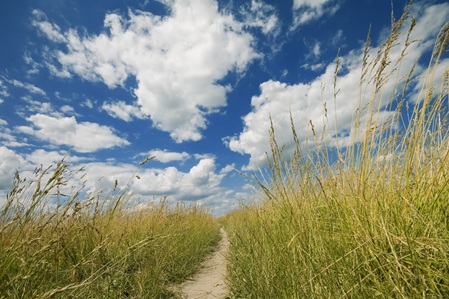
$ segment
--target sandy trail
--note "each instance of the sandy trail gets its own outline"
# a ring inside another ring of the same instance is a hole
[[[213,299],[217,298],[224,299],[228,294],[228,288],[225,281],[226,269],[226,262],[225,255],[229,247],[228,236],[222,227],[221,231],[222,239],[218,245],[217,250],[211,254],[211,255],[203,264],[199,271],[190,279],[180,285],[179,289],[181,294],[181,298],[186,299]]]

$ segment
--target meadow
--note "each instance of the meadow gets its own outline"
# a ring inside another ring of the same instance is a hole
[[[448,109],[449,69],[445,71],[440,81],[435,82],[440,61],[447,52],[449,43],[449,22],[441,29],[424,78],[415,78],[414,68],[404,76],[396,76],[407,57],[407,49],[420,41],[408,40],[415,23],[406,10],[403,16],[393,22],[390,35],[376,53],[370,53],[369,35],[363,56],[363,66],[359,83],[361,105],[354,115],[351,141],[332,142],[328,137],[340,135],[313,131],[307,145],[301,144],[292,118],[291,135],[296,147],[293,155],[287,155],[284,146],[277,143],[274,127],[269,128],[271,153],[267,155],[268,167],[250,178],[260,191],[258,200],[216,220],[205,210],[180,204],[172,207],[162,199],[158,204],[132,207],[133,196],[129,191],[87,192],[84,185],[70,187],[70,181],[77,173],[63,160],[53,167],[36,169],[33,180],[28,181],[16,175],[13,187],[0,211],[0,298],[175,298],[174,286],[196,271],[204,257],[213,250],[220,238],[219,229],[222,224],[229,235],[231,247],[228,256],[228,281],[233,298],[449,298],[449,120]],[[339,60],[337,56],[335,74],[335,97],[338,93]],[[387,108],[396,112],[392,118],[385,119],[380,116]],[[408,96],[417,95],[416,105],[411,105]],[[403,49],[400,56],[392,55],[394,48]]]
[[[250,178],[260,190],[260,200],[225,216],[222,220],[228,232],[231,244],[229,256],[229,280],[232,298],[449,298],[449,147],[448,106],[449,68],[440,81],[436,81],[439,62],[447,52],[449,41],[449,22],[442,28],[438,37],[424,78],[417,78],[413,69],[403,77],[397,75],[405,62],[410,44],[421,42],[409,39],[416,23],[406,10],[403,16],[393,23],[390,35],[376,53],[372,53],[368,37],[363,57],[363,66],[359,83],[361,105],[353,118],[352,142],[331,143],[328,132],[315,132],[311,122],[312,135],[307,146],[302,145],[292,118],[292,138],[297,146],[293,155],[286,155],[284,146],[277,143],[275,130],[271,126],[270,133],[271,154],[267,154],[269,167]],[[334,95],[338,94],[339,58],[336,59]],[[381,112],[390,109],[396,112],[394,118],[381,119]],[[410,105],[409,96],[418,90],[416,105]],[[402,49],[399,56],[392,54],[396,48]],[[361,111],[367,114],[363,119]]]
[[[196,271],[204,257],[213,249],[220,239],[219,227],[211,215],[201,208],[181,205],[169,206],[163,198],[159,203],[139,208],[131,208],[132,195],[125,191],[112,190],[107,194],[86,192],[84,185],[73,188],[70,184],[75,174],[63,160],[53,167],[35,169],[35,179],[28,181],[16,175],[14,185],[0,213],[0,298],[173,298],[177,296],[172,287]]]

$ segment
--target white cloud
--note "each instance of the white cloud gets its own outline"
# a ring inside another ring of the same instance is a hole
[[[17,108],[16,113],[20,116],[24,118],[31,114],[43,114],[58,118],[67,115],[77,115],[76,111],[72,106],[68,105],[64,105],[60,107],[56,107],[50,102],[44,102],[35,100],[30,96],[28,95],[21,98],[28,105]]]
[[[316,42],[313,47],[312,52],[315,57],[319,57],[321,53],[321,46],[319,42]]]
[[[442,59],[435,69],[435,73],[431,76],[420,76],[418,79],[414,89],[414,93],[411,102],[414,104],[418,103],[424,100],[427,94],[422,93],[421,86],[433,85],[435,94],[441,92],[441,96],[442,95],[449,93],[447,86],[449,75],[449,60],[447,57],[446,59]],[[441,84],[445,82],[447,84]]]
[[[133,182],[133,188],[138,194],[147,195],[169,195],[177,200],[184,200],[201,199],[222,193],[222,188],[220,184],[225,174],[216,173],[216,167],[214,159],[202,159],[196,165],[191,168],[189,172],[182,172],[174,167],[168,167],[164,169],[151,169],[142,171],[139,175],[140,179]]]
[[[79,36],[73,28],[63,33],[68,51],[58,51],[53,55],[61,67],[56,75],[74,73],[89,81],[101,81],[111,88],[123,86],[128,76],[134,76],[138,82],[134,92],[138,99],[138,105],[143,113],[150,116],[154,124],[158,129],[168,132],[173,139],[178,142],[190,140],[198,141],[202,138],[201,131],[207,127],[207,115],[215,112],[226,105],[226,97],[229,87],[216,83],[232,71],[243,72],[251,61],[258,57],[252,46],[253,37],[243,31],[244,24],[237,22],[231,15],[219,12],[216,1],[204,0],[163,1],[168,7],[171,14],[162,18],[145,12],[129,12],[127,19],[115,13],[106,14],[104,25],[107,31],[98,35]],[[55,26],[41,28],[40,21],[36,21],[38,27],[49,35],[50,39],[57,41],[63,41],[58,35],[51,33],[60,29]]]
[[[299,26],[316,20],[324,16],[332,16],[337,12],[340,7],[339,1],[331,0],[294,0],[292,10],[293,8],[293,22],[291,30],[295,30]]]
[[[228,165],[223,168],[220,172],[221,173],[226,174],[236,170],[235,166],[233,163],[232,165]]]
[[[323,63],[311,64],[307,63],[303,65],[302,64],[301,68],[313,70],[311,71],[318,71],[322,70],[327,66]]]
[[[152,168],[146,169],[151,163],[145,164],[145,167],[141,169],[135,174],[136,166],[128,164],[86,163],[85,168],[87,183],[87,187],[97,190],[111,190],[117,181],[119,188],[124,188],[127,184],[131,191],[137,196],[146,201],[155,196],[168,196],[170,202],[193,201],[205,207],[211,208],[214,214],[222,214],[236,207],[238,203],[234,192],[221,186],[222,181],[228,172],[228,168],[218,170],[214,159],[207,158],[201,160],[188,171],[184,172],[179,170],[175,167],[159,168]]]
[[[40,164],[45,168],[63,159],[72,165],[68,169],[78,172],[75,176],[71,176],[67,186],[67,191],[62,191],[68,194],[73,191],[72,186],[79,187],[84,183],[86,187],[85,191],[109,193],[114,188],[117,180],[118,192],[127,186],[133,195],[132,199],[129,203],[131,207],[136,204],[144,205],[156,202],[163,196],[168,196],[167,203],[174,204],[184,201],[187,205],[195,204],[208,209],[217,217],[238,207],[240,202],[247,202],[250,194],[236,192],[221,186],[223,179],[231,169],[230,165],[222,169],[217,169],[214,159],[202,159],[187,172],[181,171],[174,167],[145,169],[151,162],[147,164],[136,173],[136,165],[111,162],[104,163],[100,162],[89,162],[89,159],[71,155],[67,156],[61,151],[53,151],[37,150],[28,155],[21,156],[8,149],[4,151],[0,146],[0,175],[3,170],[11,170],[10,173],[0,176],[0,183],[5,177],[5,188],[3,194],[9,189],[14,169],[19,168],[20,177],[30,179],[34,178],[33,169]],[[6,167],[1,166],[7,161]],[[77,171],[82,167],[83,171]]]
[[[286,77],[289,73],[290,72],[286,69],[284,69],[281,74],[281,78]]]
[[[65,42],[66,40],[64,36],[61,32],[61,30],[59,26],[54,24],[49,23],[46,19],[46,16],[42,11],[38,10],[33,10],[32,12],[34,19],[32,23],[32,25],[37,27],[41,32],[45,34],[47,38],[54,42]]]
[[[30,164],[31,168],[35,165],[43,165],[44,168],[48,167],[51,165],[56,165],[59,160],[60,162],[63,158],[65,162],[73,164],[78,163],[82,161],[86,161],[87,160],[72,154],[69,155],[68,152],[60,151],[47,151],[42,149],[38,149],[27,155],[23,158]]]
[[[0,140],[3,146],[10,147],[8,148],[15,147],[19,147],[28,146],[27,142],[26,144],[26,139],[22,138],[20,143],[19,143],[11,130],[8,126],[8,122],[4,120],[0,119]]]
[[[311,61],[318,61],[322,53],[321,42],[317,41],[309,42],[305,40],[304,39],[304,43],[308,49],[309,53],[308,52],[305,56],[306,60]]]
[[[40,88],[34,85],[29,83],[25,83],[14,79],[15,80],[7,80],[7,82],[16,87],[22,88],[25,89],[34,94],[42,95],[45,96],[46,94],[47,93]]]
[[[155,156],[155,160],[160,161],[158,162],[166,163],[174,161],[184,161],[191,157],[188,153],[184,152],[178,153],[180,152],[172,152],[165,150],[156,149],[151,151],[150,152],[149,156]]]
[[[252,0],[250,7],[242,6],[241,11],[242,15],[246,18],[244,22],[246,26],[260,28],[264,34],[270,34],[275,35],[279,34],[280,30],[278,26],[279,20],[274,6],[267,4],[262,1]]]
[[[3,80],[2,81],[0,77],[0,96],[5,97],[9,97],[10,95],[8,91],[8,89],[4,82],[5,79]]]
[[[76,114],[76,113],[73,107],[68,105],[62,105],[60,109],[63,114],[74,114],[72,115]]]
[[[118,102],[110,103],[104,103],[102,107],[103,110],[105,111],[112,117],[121,119],[127,122],[131,121],[133,118],[144,119],[145,117],[144,113],[138,107],[134,105],[129,105],[125,103],[127,102],[121,101],[116,101]]]
[[[45,64],[49,70],[52,75],[62,78],[72,78],[72,74],[65,68],[59,68],[56,66],[51,62],[52,58],[47,58],[48,60]],[[48,55],[46,56],[50,56],[52,55]]]
[[[0,195],[3,195],[9,190],[16,169],[19,170],[20,177],[32,181],[35,177],[32,171],[41,164],[44,169],[62,160],[70,164],[69,170],[76,172],[78,174],[70,176],[67,186],[67,194],[73,191],[72,186],[79,187],[85,183],[85,191],[102,191],[107,193],[114,189],[117,181],[118,193],[126,187],[134,194],[132,204],[153,202],[154,197],[167,196],[170,203],[176,203],[182,201],[194,203],[210,209],[216,215],[221,215],[229,211],[237,206],[243,195],[221,186],[223,179],[231,170],[231,165],[218,170],[213,158],[205,158],[200,160],[187,171],[181,171],[175,167],[159,168],[151,168],[151,161],[139,170],[137,165],[113,162],[91,162],[92,159],[67,153],[63,151],[48,151],[41,149],[36,150],[29,154],[21,155],[5,147],[0,146]],[[0,196],[0,207],[3,203]],[[184,157],[186,153],[179,153]]]
[[[26,119],[32,123],[32,127],[18,127],[17,129],[24,133],[33,135],[39,139],[48,141],[55,145],[66,145],[78,152],[93,152],[102,149],[128,145],[128,141],[115,135],[113,131],[110,127],[99,125],[95,123],[87,122],[78,123],[75,117],[55,117],[42,114],[35,114]]]
[[[215,159],[216,157],[215,155],[211,154],[195,154],[193,155],[195,159],[199,160],[204,159]]]
[[[300,83],[291,85],[271,80],[260,84],[260,94],[251,98],[252,111],[243,118],[244,130],[237,136],[226,138],[225,141],[230,149],[236,152],[250,155],[250,160],[245,169],[253,170],[262,165],[266,162],[265,152],[270,152],[268,132],[269,128],[269,115],[272,117],[278,144],[286,144],[286,154],[291,154],[294,147],[289,114],[291,110],[300,144],[304,148],[314,148],[314,139],[312,135],[310,121],[312,121],[319,140],[326,124],[326,133],[323,141],[332,146],[336,144],[335,127],[335,120],[338,120],[338,136],[339,144],[343,146],[359,140],[361,134],[372,124],[368,124],[367,109],[361,109],[361,129],[357,132],[352,129],[353,116],[359,107],[364,107],[373,93],[373,82],[364,82],[360,92],[358,85],[362,71],[363,48],[352,51],[344,57],[340,57],[340,69],[342,74],[337,81],[338,93],[334,109],[333,90],[335,63],[327,65],[323,73],[310,83]],[[385,74],[392,72],[390,79],[383,83],[382,93],[377,96],[375,103],[379,104],[381,98],[385,99],[390,97],[392,92],[399,93],[406,77],[416,60],[420,58],[424,52],[432,49],[434,39],[449,13],[449,4],[431,7],[424,10],[421,6],[415,10],[424,12],[417,20],[416,30],[409,39],[422,41],[408,46],[407,55],[403,60],[399,69],[394,63],[401,55],[407,32],[402,33],[396,46],[392,47],[389,55],[392,61],[385,70]],[[389,118],[393,117],[395,113],[386,109],[386,103],[382,103],[383,110],[373,115],[374,120],[382,124]],[[449,61],[443,60],[436,78],[441,78],[445,68],[449,67]],[[426,67],[419,65],[414,68],[419,79],[422,75]],[[326,103],[328,122],[324,118],[324,103]],[[416,95],[410,95],[409,101],[413,103]],[[376,53],[380,48],[373,48],[370,53]],[[372,75],[378,69],[377,65],[368,76]],[[430,26],[430,18],[436,23]],[[400,82],[396,87],[395,82]]]
[[[40,71],[41,65],[34,61],[34,60],[29,52],[25,52],[23,56],[24,61],[28,66],[28,70],[25,72],[30,76],[35,75],[39,73],[40,73]]]
[[[11,150],[4,146],[0,146],[0,190],[4,190],[8,191],[11,188],[15,172],[16,172],[23,163],[23,159],[18,155]]]
[[[87,160],[73,155],[66,155],[67,153],[52,151],[48,152],[42,149],[36,150],[29,154],[23,154],[17,153],[6,147],[0,145],[0,208],[6,201],[6,194],[11,190],[14,175],[17,169],[20,179],[26,179],[28,190],[29,191],[34,188],[31,182],[35,182],[37,178],[36,173],[36,168],[42,167],[42,169],[46,169],[52,165],[54,166],[64,158],[64,161],[70,163],[74,167],[70,170],[77,171],[75,164]],[[79,189],[73,189],[70,187],[81,187],[84,180],[81,176],[71,175],[73,176],[67,177],[69,180],[65,186],[66,187],[61,186],[61,192],[65,194],[70,194],[74,191]],[[31,203],[29,200],[29,192],[25,191],[18,201],[25,206]],[[46,181],[52,176],[52,168],[43,177],[41,183]],[[67,190],[62,189],[67,188]]]
[[[87,107],[91,109],[93,108],[94,104],[92,100],[88,99],[85,100],[85,101],[80,104],[83,107]]]
[[[344,46],[345,37],[343,32],[344,31],[340,29],[336,31],[336,32],[332,38],[330,42],[331,45],[338,46],[339,48],[343,48],[345,45]]]
[[[21,107],[18,112],[21,116],[25,113],[41,113],[46,114],[59,115],[60,113],[56,111],[55,110],[53,106],[50,102],[43,102],[35,100],[34,100],[29,96],[25,96],[21,99],[27,103],[26,107]]]

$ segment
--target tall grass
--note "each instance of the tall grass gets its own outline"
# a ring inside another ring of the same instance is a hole
[[[398,107],[396,115],[402,114],[412,89],[413,70],[402,82],[394,85],[403,92],[395,92],[381,104],[378,99],[387,95],[386,84],[405,58],[409,44],[410,31],[403,45],[398,44],[403,31],[413,30],[414,22],[406,13],[394,23],[391,34],[372,61],[368,59],[369,44],[365,47],[364,65],[359,85],[362,104],[366,89],[372,91],[367,104],[360,108],[355,116],[351,143],[336,148],[327,146],[326,141],[314,132],[314,139],[321,145],[309,150],[302,148],[292,119],[292,136],[296,143],[296,152],[286,160],[282,147],[278,146],[273,126],[270,131],[271,154],[268,160],[269,170],[256,180],[265,199],[264,203],[240,209],[224,218],[231,241],[231,251],[229,255],[229,282],[234,298],[449,298],[449,176],[448,69],[440,85],[434,85],[434,77],[441,56],[446,53],[449,42],[449,22],[439,33],[421,89],[419,102],[411,111],[404,130],[398,130],[394,124],[400,120],[396,117],[385,122],[377,118],[386,100]],[[395,62],[390,59],[391,48],[403,46],[402,54]],[[366,123],[362,122],[361,110],[367,112]],[[339,63],[337,58],[336,77],[337,81]]]
[[[14,186],[0,212],[0,298],[170,298],[177,297],[170,286],[183,280],[197,269],[202,259],[219,240],[219,229],[214,219],[205,211],[195,207],[178,206],[170,207],[165,201],[140,209],[130,209],[126,203],[133,199],[127,193],[114,190],[104,195],[85,192],[83,185],[76,189],[70,188],[70,181],[76,173],[69,171],[68,165],[61,160],[54,168],[36,169],[34,182],[29,182],[16,175]]]

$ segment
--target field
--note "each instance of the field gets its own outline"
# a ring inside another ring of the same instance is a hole
[[[171,287],[195,272],[203,259],[220,240],[219,227],[211,215],[202,209],[180,205],[171,208],[163,199],[160,203],[138,209],[131,209],[126,204],[132,197],[125,192],[102,195],[83,192],[83,185],[76,191],[67,187],[68,180],[73,177],[68,165],[62,161],[52,168],[35,170],[36,180],[28,182],[16,176],[15,184],[0,215],[0,298],[171,298],[176,297]],[[72,191],[72,195],[68,196],[61,190]]]
[[[442,28],[429,61],[427,72],[423,78],[416,78],[413,68],[404,75],[401,68],[407,63],[407,49],[420,41],[409,39],[415,23],[406,10],[403,16],[393,22],[390,37],[372,54],[368,34],[358,88],[360,92],[359,107],[355,112],[350,137],[339,140],[339,131],[327,133],[329,103],[323,105],[324,132],[315,131],[314,123],[310,123],[311,134],[307,144],[301,144],[292,118],[291,135],[295,148],[293,155],[286,154],[286,147],[277,143],[274,127],[269,128],[271,153],[267,155],[268,167],[249,178],[260,192],[256,201],[217,219],[201,208],[183,205],[171,206],[163,199],[152,205],[133,205],[134,199],[129,190],[112,190],[108,192],[91,192],[82,185],[72,188],[70,180],[79,174],[62,160],[52,168],[36,168],[33,180],[28,181],[16,175],[13,187],[0,211],[0,298],[177,298],[174,287],[196,272],[205,256],[211,252],[220,240],[220,226],[224,227],[229,236],[230,250],[227,255],[230,298],[449,298],[449,113],[448,108],[449,68],[438,78],[440,62],[449,49],[449,22]],[[335,63],[334,95],[337,102],[340,60],[338,56]],[[393,111],[388,118],[381,117],[386,110]],[[410,105],[412,95],[416,98],[415,105]]]
[[[327,132],[315,132],[311,122],[312,138],[307,146],[301,145],[292,119],[292,139],[296,144],[295,155],[286,157],[283,146],[276,143],[276,131],[271,127],[271,153],[269,157],[269,169],[253,176],[254,184],[260,187],[262,200],[232,213],[222,219],[229,234],[231,245],[229,257],[229,281],[233,298],[449,298],[449,185],[448,68],[440,82],[435,82],[438,64],[449,43],[449,23],[442,29],[436,43],[425,77],[417,79],[412,70],[405,76],[398,76],[406,59],[408,47],[415,42],[408,39],[415,22],[406,13],[393,24],[391,34],[375,54],[370,53],[369,37],[365,48],[362,71],[359,85],[361,105],[354,116],[350,142],[342,141],[328,145]],[[396,111],[396,117],[383,120],[380,116],[385,107]],[[416,106],[408,105],[408,98],[418,86],[419,92]],[[337,56],[335,74],[335,96],[338,92],[339,58]],[[396,47],[403,48],[400,56],[390,57]],[[360,111],[364,111],[368,117],[362,119]]]

